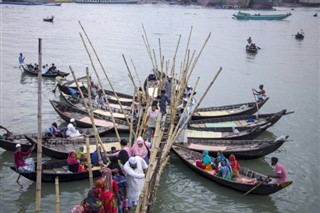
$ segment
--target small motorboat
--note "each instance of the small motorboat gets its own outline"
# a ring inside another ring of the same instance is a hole
[[[316,17],[318,16],[316,12],[313,16]]]
[[[48,22],[53,22],[54,18],[54,16],[49,17],[43,18],[43,21]]]

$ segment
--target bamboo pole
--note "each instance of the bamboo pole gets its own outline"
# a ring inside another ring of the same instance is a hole
[[[98,61],[100,66],[103,71],[108,82],[115,96],[122,111],[125,115],[125,111],[123,108],[119,98],[113,87],[111,82],[98,56],[94,47],[85,30],[80,21],[79,22],[79,23],[90,45]],[[104,91],[96,69],[94,69],[95,73],[97,77],[99,84],[103,92],[103,93],[105,97],[105,93]],[[80,32],[80,36],[86,49],[92,64],[93,68],[94,68],[93,61],[92,63],[91,57],[86,46],[82,36]],[[115,128],[115,131],[119,140],[120,140],[120,137],[117,128]],[[111,115],[112,117],[113,122],[114,120],[112,110],[110,110]],[[127,118],[127,116],[125,116],[128,125],[130,125],[130,123]],[[107,103],[109,104],[108,100]]]
[[[113,123],[115,124],[115,120],[112,109],[111,108],[107,97],[104,90],[101,82],[99,78],[99,76],[96,70],[92,59],[86,44],[81,34],[82,33],[79,33],[84,46],[89,57],[91,64],[96,75],[98,80],[98,82],[102,92],[103,92],[103,96],[106,97],[107,106],[108,106],[110,110],[109,110],[111,117]],[[114,125],[115,132],[118,139],[120,142],[120,137],[118,132],[117,125]],[[119,101],[120,106],[123,113],[125,114],[125,112],[118,98],[118,96],[116,96],[118,101]],[[91,85],[91,82],[87,84],[90,85]],[[81,23],[80,25],[82,26]],[[90,40],[89,42],[91,43]],[[114,93],[116,94],[115,91]],[[89,101],[91,101],[90,99]]]
[[[60,213],[60,200],[59,185],[59,176],[56,176],[55,181],[55,185],[56,201],[56,213]]]
[[[210,32],[201,49],[198,55],[195,59],[194,63],[192,64],[191,69],[187,78],[187,82],[188,82],[191,75],[198,61],[198,60],[200,57],[207,43],[211,36],[211,32]]]
[[[42,40],[40,37],[38,40],[38,68],[38,130],[37,151],[37,169],[36,190],[36,213],[40,213],[41,205],[41,194],[42,166],[42,87],[42,74],[41,70],[42,64]]]
[[[188,49],[189,51],[189,46],[192,34],[193,28],[193,26],[191,26],[188,38],[188,40],[185,52],[184,61],[184,65],[188,63],[185,63],[187,55]],[[185,65],[184,67],[183,65],[183,69],[186,69]]]
[[[146,47],[148,53],[151,61],[152,62],[153,70],[157,69],[156,68],[156,64],[152,56],[150,45],[148,39],[147,34],[145,30],[143,23],[142,26],[144,34],[142,37]]]
[[[90,188],[93,188],[93,178],[92,167],[90,153],[90,149],[89,138],[87,134],[86,137],[86,141],[87,161],[89,176],[89,180]]]
[[[142,90],[144,91],[144,88],[143,87],[140,79],[135,66],[132,59],[131,58],[131,63],[134,68],[135,73],[137,77],[139,84]]]

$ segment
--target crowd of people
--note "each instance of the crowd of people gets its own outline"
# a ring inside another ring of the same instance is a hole
[[[217,151],[217,157],[213,160],[209,155],[209,151],[204,149],[203,154],[204,154],[201,160],[195,159],[195,165],[205,171],[210,172],[214,175],[227,180],[236,180],[240,175],[240,166],[234,154],[229,155],[229,159],[224,156],[222,151]],[[268,175],[266,179],[269,184],[281,184],[287,182],[287,173],[283,166],[278,162],[278,158],[272,156],[271,161],[271,165],[275,167],[275,171],[273,175]]]
[[[102,166],[102,177],[97,180],[94,188],[90,189],[86,198],[79,204],[74,207],[71,212],[104,212],[117,213],[128,212],[130,208],[134,208],[138,204],[139,196],[144,184],[145,176],[148,167],[151,144],[143,139],[142,137],[138,137],[132,147],[129,146],[127,140],[123,139],[120,141],[121,149],[117,151],[115,147],[111,147],[112,153],[104,153],[101,146],[91,155],[91,164],[94,166]],[[83,152],[83,146],[76,152],[70,152],[67,159],[69,172],[83,172],[87,171],[87,160]]]

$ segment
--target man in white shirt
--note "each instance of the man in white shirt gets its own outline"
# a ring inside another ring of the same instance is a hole
[[[76,137],[81,136],[80,132],[76,129],[74,125],[75,119],[73,118],[71,118],[70,121],[69,125],[68,123],[66,134],[67,136],[73,138],[71,137]]]
[[[131,206],[135,206],[138,204],[140,192],[142,191],[145,179],[145,174],[147,170],[148,166],[146,162],[141,157],[137,156],[133,157],[130,157],[129,159],[124,166],[124,170],[127,175],[127,193],[128,203],[129,209]]]

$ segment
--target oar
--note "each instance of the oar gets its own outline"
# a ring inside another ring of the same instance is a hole
[[[58,83],[56,83],[56,85],[54,89],[53,88],[52,92],[55,93],[58,86]]]
[[[241,196],[245,196],[257,188],[265,182],[263,181],[260,182],[255,186],[244,194]]]
[[[254,97],[257,110],[257,120],[259,117],[259,109],[258,105],[254,91],[254,89],[252,89],[253,95]]]

